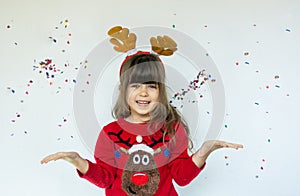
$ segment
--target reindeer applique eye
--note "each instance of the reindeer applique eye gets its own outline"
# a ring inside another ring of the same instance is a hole
[[[144,165],[148,165],[150,160],[148,155],[144,155],[142,159],[142,164]]]
[[[140,158],[139,154],[135,154],[133,157],[133,163],[136,164],[140,164]]]

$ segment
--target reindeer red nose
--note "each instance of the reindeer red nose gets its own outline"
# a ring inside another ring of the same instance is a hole
[[[147,174],[143,172],[136,172],[138,173],[134,173],[131,177],[132,182],[136,185],[141,186],[147,183],[149,178]]]

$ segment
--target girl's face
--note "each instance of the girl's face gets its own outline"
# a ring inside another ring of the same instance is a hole
[[[128,119],[130,121],[136,123],[146,122],[150,121],[150,116],[149,114],[152,110],[156,103],[158,103],[159,99],[159,85],[156,83],[148,82],[150,83],[132,83],[128,85],[126,95],[127,95],[126,99],[130,109],[130,115]]]

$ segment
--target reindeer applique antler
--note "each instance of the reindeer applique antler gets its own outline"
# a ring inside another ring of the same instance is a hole
[[[153,51],[160,55],[168,56],[173,55],[173,54],[177,49],[177,45],[175,41],[171,38],[169,36],[163,35],[165,36],[157,36],[157,38],[153,37],[150,38],[150,41],[152,48]]]
[[[117,26],[113,27],[108,31],[108,35],[111,37],[110,41],[114,46],[115,44],[114,48],[117,52],[121,52],[125,53],[130,50],[135,49],[136,45],[136,35],[133,33],[129,33],[129,29],[127,28],[123,28],[120,26]]]

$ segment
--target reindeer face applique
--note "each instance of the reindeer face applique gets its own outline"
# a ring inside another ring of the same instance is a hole
[[[158,170],[154,159],[154,155],[160,152],[160,148],[156,149],[156,151],[144,144],[133,145],[129,150],[123,148],[122,151],[128,154],[128,159],[122,175],[122,189],[130,196],[149,196],[153,195],[157,191],[160,180],[160,175]]]

